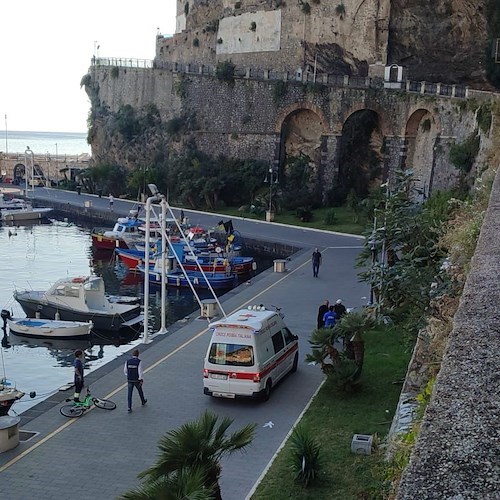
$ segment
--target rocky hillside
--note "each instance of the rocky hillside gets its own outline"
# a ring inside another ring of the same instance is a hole
[[[487,8],[490,0],[392,0],[391,5],[391,12],[389,29],[388,58],[389,63],[397,63],[407,67],[410,80],[469,84],[476,87],[488,87],[484,65],[487,56],[491,57],[491,42],[488,35]],[[500,9],[498,4],[496,10]]]

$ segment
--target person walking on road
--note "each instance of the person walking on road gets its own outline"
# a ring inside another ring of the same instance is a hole
[[[137,389],[143,406],[148,402],[144,395],[142,387],[143,383],[143,369],[142,362],[139,358],[139,350],[135,349],[132,353],[132,357],[127,360],[124,367],[124,373],[127,377],[128,385],[128,413],[132,412],[132,394],[134,387]]]
[[[114,199],[113,195],[111,194],[109,194],[109,207],[110,211],[113,211]]]
[[[84,356],[82,350],[79,349],[75,351],[75,359],[73,364],[74,366],[74,386],[75,384],[74,401],[76,402],[80,402],[80,394],[84,386]]]
[[[326,300],[323,304],[319,306],[317,318],[317,329],[324,328],[325,325],[324,320],[324,315],[328,312],[329,308],[329,302],[330,301]]]
[[[318,277],[319,269],[320,266],[322,262],[322,257],[321,253],[318,248],[315,248],[315,250],[312,255],[312,257],[313,277]]]

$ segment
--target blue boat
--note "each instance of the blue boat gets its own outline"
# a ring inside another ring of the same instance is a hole
[[[204,277],[201,271],[186,271],[186,275],[181,271],[167,272],[166,277],[167,286],[176,287],[189,287],[189,281],[195,289],[209,289],[208,282],[213,290],[231,289],[237,285],[237,278],[235,274],[216,273],[205,273]],[[149,274],[149,280],[151,284],[161,285],[161,270],[150,269]],[[145,273],[145,266],[142,264],[136,267],[141,273]]]

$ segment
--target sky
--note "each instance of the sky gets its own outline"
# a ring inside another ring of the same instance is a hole
[[[9,0],[2,5],[2,25],[0,29],[0,52],[2,68],[0,75],[0,130],[9,131],[86,132],[90,103],[84,89],[79,87],[82,77],[87,73],[93,55],[98,50],[98,56],[146,59],[153,59],[155,55],[155,42],[158,29],[161,34],[174,34],[175,28],[176,0],[88,0],[81,2],[54,0]]]

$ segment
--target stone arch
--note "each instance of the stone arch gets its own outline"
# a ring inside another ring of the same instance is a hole
[[[373,103],[357,102],[350,107],[341,114],[337,123],[335,124],[333,133],[337,135],[341,135],[346,122],[353,114],[364,110],[374,112],[378,117],[380,130],[384,137],[391,135],[391,131],[387,122],[385,110],[381,107]]]
[[[359,104],[354,106],[345,114],[346,118],[342,122],[342,129],[339,135],[338,160],[338,187],[334,202],[343,202],[350,191],[354,191],[358,197],[367,197],[371,188],[381,184],[386,173],[384,167],[385,134],[381,114],[370,107]]]
[[[441,132],[441,125],[438,116],[424,107],[419,107],[415,106],[410,112],[405,125],[404,138],[405,136],[405,157],[403,158],[402,167],[408,169],[412,169],[415,177],[415,186],[421,198],[424,199],[428,196],[431,190],[434,160],[434,151]]]
[[[297,102],[281,110],[278,114],[276,120],[275,131],[278,135],[282,133],[283,124],[289,116],[294,114],[303,110],[308,110],[316,114],[319,118],[322,129],[322,134],[327,136],[330,132],[330,129],[328,120],[324,114],[321,108],[314,104],[308,101],[303,101],[301,102]]]

